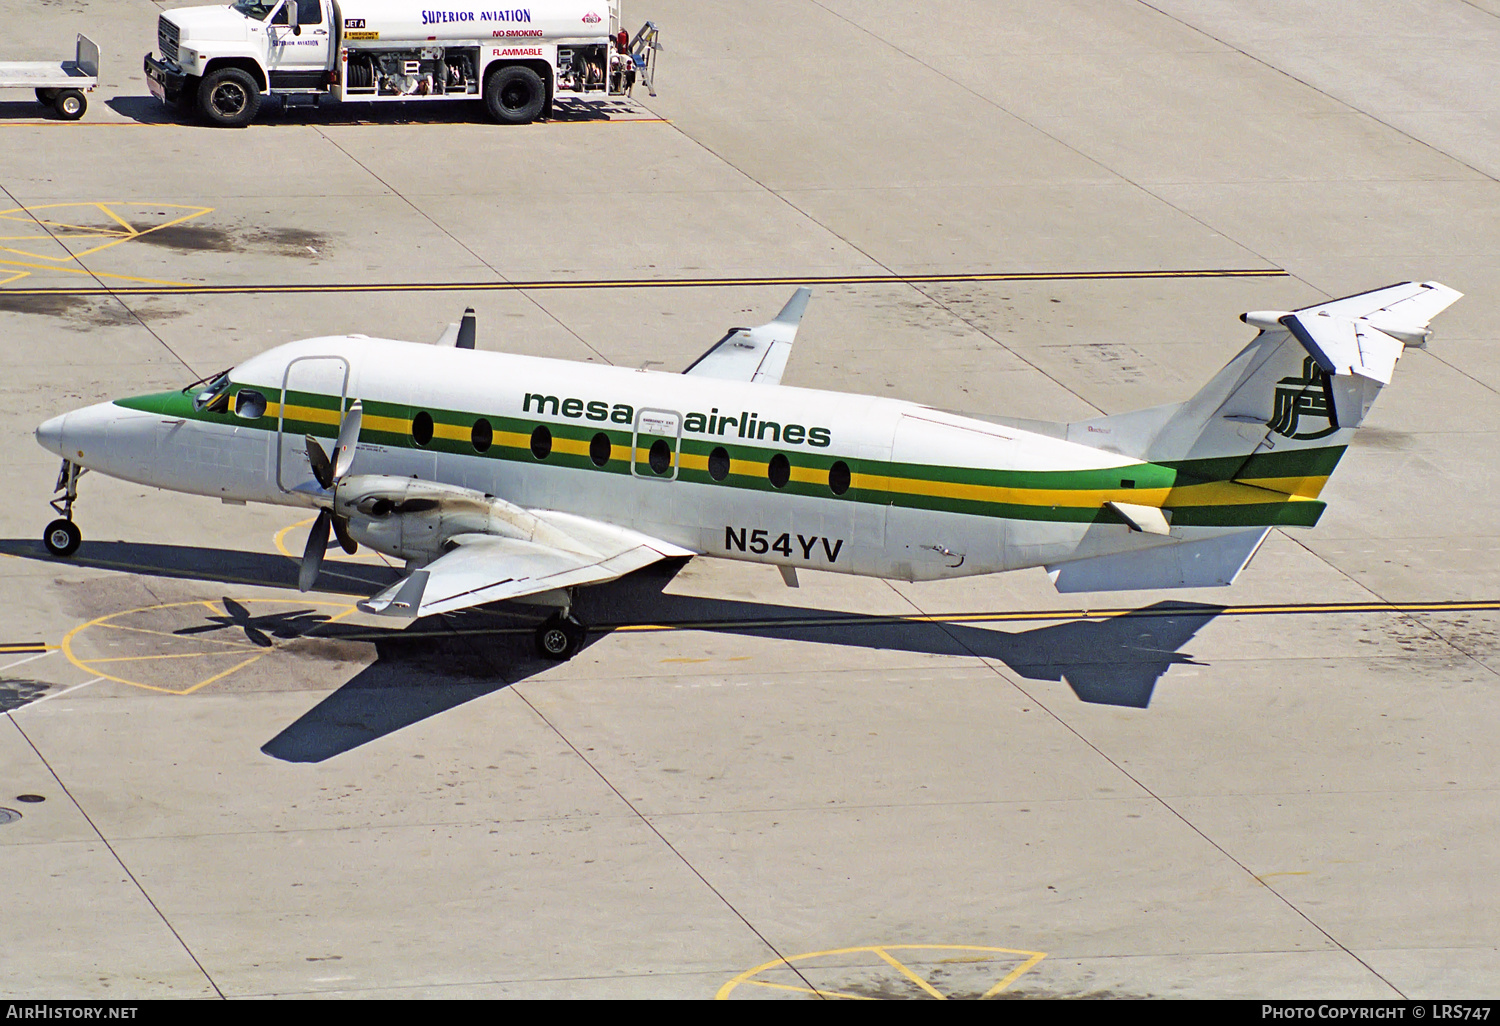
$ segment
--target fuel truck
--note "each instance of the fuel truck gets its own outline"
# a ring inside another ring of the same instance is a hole
[[[522,124],[550,115],[554,98],[567,97],[600,102],[629,96],[637,81],[652,95],[658,30],[649,20],[633,37],[622,27],[618,0],[519,0],[526,6],[498,6],[507,0],[238,0],[230,5],[181,8],[163,12],[158,19],[158,57],[146,54],[144,68],[151,92],[165,103],[196,111],[213,124],[238,128],[253,120],[266,96],[278,96],[284,104],[316,104],[324,101],[409,102],[482,101],[492,118],[503,123]]]

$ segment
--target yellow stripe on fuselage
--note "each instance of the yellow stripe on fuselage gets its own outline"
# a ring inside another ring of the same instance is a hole
[[[1098,508],[1111,501],[1166,508],[1264,504],[1309,501],[1319,496],[1328,479],[1326,475],[1211,482],[1166,488],[1112,489],[1054,489],[983,485],[864,473],[851,474],[851,487],[867,491],[1012,505],[1081,508]],[[285,419],[338,426],[342,415],[336,410],[287,404]],[[410,434],[411,420],[366,414],[362,424],[373,430],[396,434]],[[768,462],[731,458],[730,475],[761,478],[767,474]],[[472,430],[458,425],[434,423],[433,437],[459,442],[472,441]],[[812,485],[827,484],[827,470],[792,465],[791,481]],[[493,443],[511,449],[530,450],[531,437],[518,432],[496,431]],[[590,456],[590,442],[553,437],[553,451],[574,456]],[[708,456],[674,453],[681,469],[707,472]],[[630,445],[611,446],[611,459],[630,459]],[[638,448],[634,460],[639,464],[649,463],[649,449]],[[266,416],[275,418],[282,411],[279,403],[268,402]]]

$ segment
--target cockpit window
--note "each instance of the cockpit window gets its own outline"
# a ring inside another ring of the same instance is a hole
[[[243,387],[235,394],[235,404],[234,408],[236,415],[244,419],[255,420],[264,416],[267,408],[267,400],[261,392]]]
[[[212,412],[223,412],[228,407],[230,386],[229,371],[225,370],[209,378],[202,379],[185,387],[183,391],[188,392],[200,385],[204,386],[195,395],[193,404],[195,410],[208,410]]]

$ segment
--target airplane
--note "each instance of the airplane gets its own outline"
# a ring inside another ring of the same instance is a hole
[[[576,589],[608,581],[661,560],[702,555],[774,564],[793,588],[800,568],[916,581],[1045,566],[1058,592],[1229,586],[1274,527],[1313,527],[1325,508],[1318,496],[1406,347],[1426,347],[1430,319],[1462,295],[1437,282],[1407,282],[1291,311],[1251,311],[1240,318],[1259,332],[1216,376],[1185,402],[1065,424],[957,414],[906,401],[780,385],[811,292],[800,287],[773,321],[731,331],[680,374],[476,350],[472,309],[433,346],[350,334],[289,342],[179,390],[100,403],[49,419],[35,430],[37,441],[63,460],[44,543],[56,557],[70,556],[82,541],[73,517],[80,473],[91,471],[176,492],[318,510],[300,566],[299,588],[314,587],[331,534],[351,555],[361,545],[406,561],[403,578],[357,604],[365,612],[413,619],[509,599],[553,610],[534,637],[542,658],[569,659],[587,635],[572,611]]]

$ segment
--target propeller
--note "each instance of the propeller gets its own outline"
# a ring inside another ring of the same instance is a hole
[[[362,422],[362,403],[356,400],[344,415],[331,459],[314,436],[306,435],[307,453],[315,479],[328,495],[330,505],[322,508],[310,532],[299,570],[298,588],[304,592],[309,591],[317,579],[326,550],[331,528],[345,552],[355,554],[358,545],[349,533],[347,518],[335,514],[333,505],[338,483],[348,474],[354,458]]]

